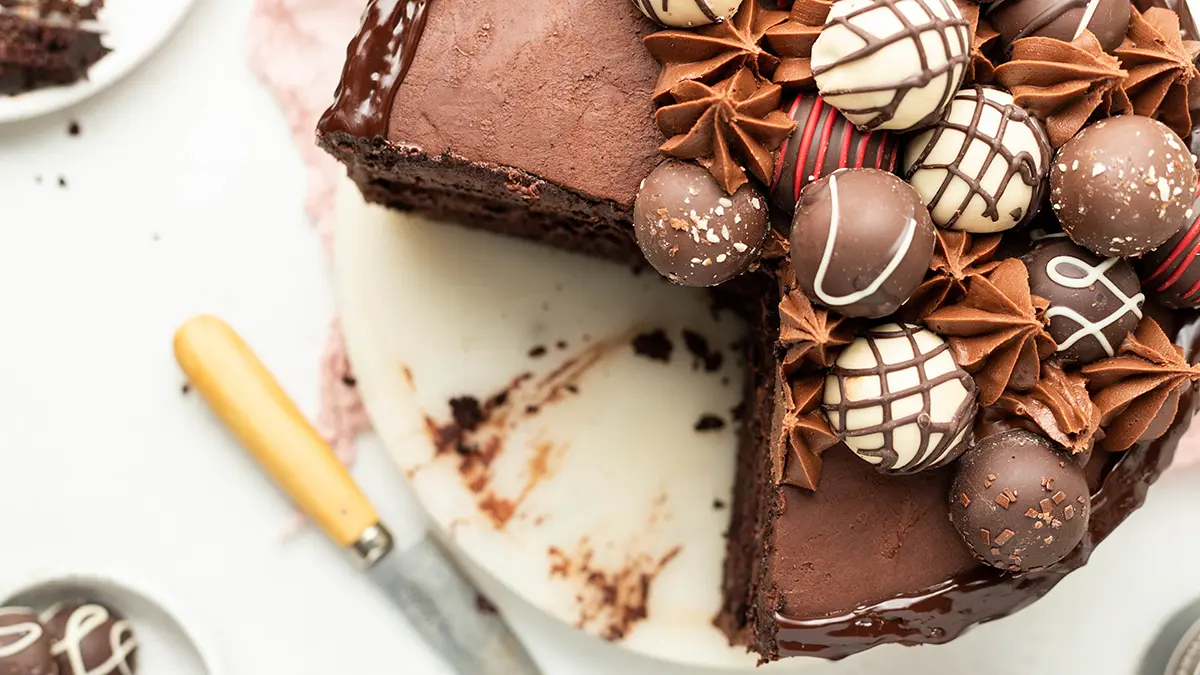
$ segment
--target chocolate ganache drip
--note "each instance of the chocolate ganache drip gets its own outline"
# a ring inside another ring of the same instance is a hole
[[[412,63],[425,28],[429,6],[433,0],[372,0],[364,12],[361,29],[347,48],[347,58],[334,102],[321,118],[317,128],[322,134],[340,132],[359,137],[387,136],[391,104]]]

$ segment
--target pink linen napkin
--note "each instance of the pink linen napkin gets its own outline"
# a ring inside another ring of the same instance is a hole
[[[319,117],[331,100],[345,56],[346,45],[357,29],[366,0],[256,0],[250,28],[250,63],[278,99],[309,173],[307,211],[329,251],[332,245],[331,233],[336,185],[343,172],[341,166],[315,145],[314,130]],[[353,459],[355,437],[370,426],[354,383],[337,318],[331,321],[329,337],[321,367],[321,410],[318,422],[340,458],[348,462]],[[1200,428],[1194,428],[1181,444],[1176,460],[1176,467],[1200,462]]]

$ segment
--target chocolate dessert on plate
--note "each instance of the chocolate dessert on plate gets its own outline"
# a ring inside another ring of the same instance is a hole
[[[71,84],[87,78],[88,69],[110,52],[102,43],[102,35],[97,23],[97,15],[103,6],[103,0],[0,0],[0,95],[15,95],[39,88]]]
[[[1195,159],[1189,150],[1200,44],[1189,16],[1150,1],[968,0],[636,0],[632,2],[569,0],[371,0],[349,49],[342,80],[317,132],[320,145],[343,162],[368,201],[654,270],[677,284],[708,287],[748,322],[746,395],[719,627],[766,662],[797,654],[837,659],[883,643],[939,643],[1031,604],[1087,559],[1095,547],[1137,507],[1171,459],[1197,408],[1196,308],[1200,306],[1200,216]]]

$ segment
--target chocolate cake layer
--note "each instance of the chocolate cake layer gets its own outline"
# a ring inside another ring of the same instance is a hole
[[[67,23],[51,22],[36,18],[26,18],[10,10],[0,10],[0,95],[13,95],[43,87],[71,84],[86,78],[89,68],[109,53],[97,33]]]
[[[335,103],[318,126],[319,142],[349,167],[349,172],[369,201],[622,262],[642,261],[629,221],[639,181],[660,161],[650,95],[659,69],[639,40],[654,28],[630,3],[583,0],[530,0],[517,6],[508,0],[375,0],[368,6],[362,31],[353,40]],[[881,475],[843,449],[828,451],[818,492],[774,485],[771,446],[780,433],[776,400],[779,293],[770,263],[721,292],[733,296],[753,328],[748,349],[747,394],[724,583],[725,603],[717,622],[734,642],[752,647],[767,660],[800,653],[835,659],[886,642],[945,642],[973,624],[1005,616],[1039,598],[1135,507],[1172,456],[1188,415],[1162,440],[1134,447],[1107,475],[1096,497],[1091,535],[1062,569],[1015,578],[976,564],[946,518],[950,473],[938,470],[900,479]],[[1095,486],[1109,469],[1099,457],[1090,469]],[[1197,401],[1189,394],[1185,408],[1192,411]]]

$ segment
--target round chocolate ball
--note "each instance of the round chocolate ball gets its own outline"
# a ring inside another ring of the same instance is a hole
[[[57,661],[60,675],[95,675],[99,673],[130,675],[136,672],[138,643],[129,623],[107,607],[93,603],[75,604],[57,604],[43,613],[42,620],[53,641],[52,651]]]
[[[870,328],[842,351],[827,376],[823,397],[823,407],[832,427],[851,450],[884,473],[904,474],[944,466],[958,457],[969,446],[976,413],[976,385],[974,379],[957,364],[947,342],[929,330],[912,325],[892,323]]]
[[[847,316],[862,317],[881,317],[894,313],[910,296],[924,278],[933,254],[935,239],[935,228],[917,193],[911,186],[892,174],[872,169],[849,169],[836,172],[809,185],[802,190],[793,220],[791,236],[791,257],[798,284],[811,300]]]
[[[1197,171],[1188,147],[1178,135],[1160,122],[1146,117],[1127,115],[1103,120],[1085,128],[1060,149],[1051,168],[1051,205],[1064,230],[1074,241],[1102,256],[1133,256],[1156,248],[1176,233],[1197,196]]]
[[[1086,533],[1091,507],[1088,485],[1082,466],[1066,454],[1058,450],[1044,437],[1025,430],[1012,430],[988,436],[960,458],[950,494],[950,516],[953,524],[978,559],[986,564],[1015,573],[1039,570],[1061,561],[1080,543]]]
[[[952,0],[840,0],[833,4],[823,29],[811,48],[811,64],[817,87],[826,100],[860,128],[908,131],[934,122],[962,83],[972,44],[969,25]]]
[[[1160,304],[1177,309],[1191,309],[1200,307],[1200,264],[1196,261],[1200,253],[1200,198],[1198,198],[1177,232],[1161,246],[1145,254],[1135,263],[1142,280],[1143,289],[1151,294]]]
[[[646,16],[662,26],[684,28],[703,26],[724,21],[733,16],[744,0],[633,0],[633,4]]]
[[[1087,30],[1094,34],[1104,50],[1110,52],[1120,45],[1130,24],[1131,0],[998,0],[987,6],[986,19],[998,33],[1006,51],[1010,49],[1013,42],[1024,37],[1038,36],[1070,42]]]
[[[821,97],[810,92],[801,92],[782,106],[797,127],[781,146],[776,157],[775,172],[770,193],[772,204],[789,215],[794,212],[801,190],[810,183],[839,169],[852,168],[875,168],[890,172],[894,170],[898,156],[898,138],[885,130],[861,131]]]
[[[1052,150],[1042,124],[1024,109],[1016,105],[1011,94],[992,87],[973,86],[959,91],[943,115],[933,127],[914,138],[907,146],[905,160],[905,178],[918,190],[937,226],[975,233],[993,233],[1024,225],[1032,220],[1042,202]]]
[[[18,607],[0,608],[0,675],[58,675],[58,669],[54,658],[51,653],[52,640],[40,622],[38,617],[31,609]]]
[[[634,205],[634,222],[637,241],[649,263],[659,272],[675,283],[690,286],[710,286],[719,284],[744,272],[760,258],[762,245],[769,226],[769,209],[766,199],[748,183],[732,195],[727,195],[708,171],[697,165],[672,160],[662,163],[643,181]]]
[[[1065,238],[1054,238],[1021,257],[1028,270],[1031,293],[1048,301],[1050,305],[1044,315],[1050,321],[1049,332],[1058,345],[1057,355],[1065,362],[1084,364],[1112,356],[1128,334],[1135,329],[1141,318],[1145,297],[1140,288],[1136,273],[1128,262],[1119,258],[1101,258]]]

